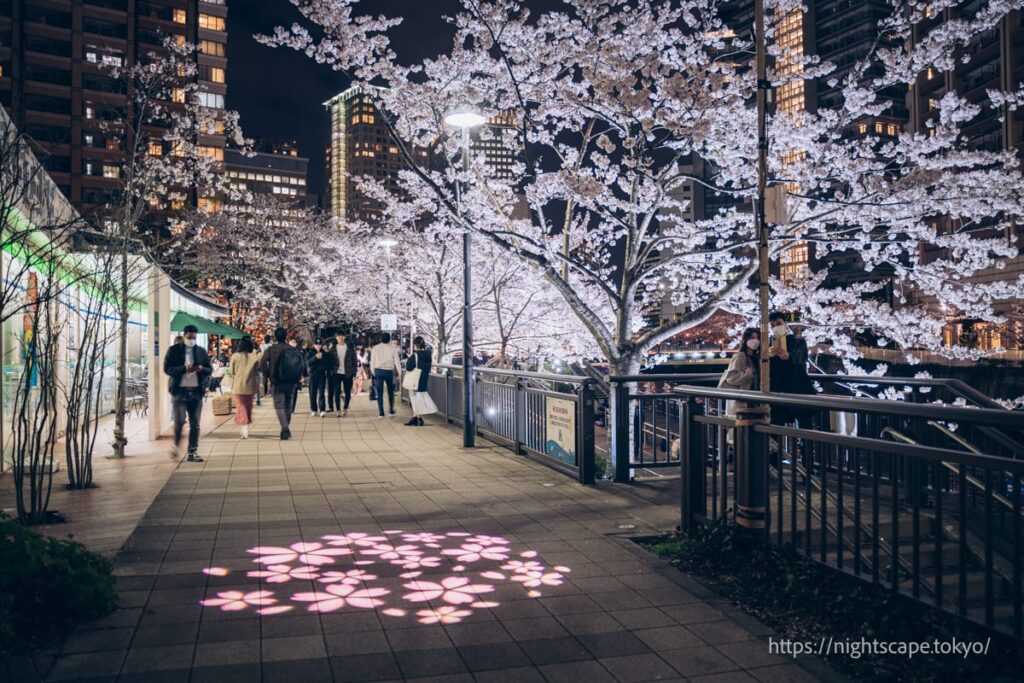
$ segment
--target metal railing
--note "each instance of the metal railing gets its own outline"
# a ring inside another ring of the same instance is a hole
[[[595,475],[593,379],[574,375],[547,374],[475,367],[473,375],[475,384],[474,405],[477,433],[508,447],[516,454],[524,455],[573,477],[584,484],[593,484]],[[446,422],[461,424],[463,387],[461,366],[439,364],[434,366],[428,382],[428,391]]]
[[[648,391],[633,378],[612,378],[627,405],[655,404],[677,423],[665,431],[682,477],[680,519],[683,530],[723,518],[763,531],[768,541],[791,545],[808,558],[980,624],[1021,637],[1024,626],[1022,595],[1022,490],[1024,461],[1012,457],[1012,450],[992,441],[1001,454],[981,449],[965,434],[1010,433],[1024,427],[1024,415],[1003,410],[831,396],[772,395],[687,385]],[[619,442],[627,463],[639,464],[647,453],[636,454],[635,422],[633,438]],[[921,444],[912,434],[939,435],[944,445]],[[787,416],[788,424],[768,421],[764,408]],[[836,422],[829,418],[841,414],[851,419]]]

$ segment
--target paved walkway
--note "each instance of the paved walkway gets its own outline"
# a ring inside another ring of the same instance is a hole
[[[287,682],[408,680],[485,681],[821,680],[829,670],[808,673],[789,659],[768,653],[765,630],[674,569],[647,555],[624,536],[653,533],[674,526],[675,513],[613,490],[582,487],[560,474],[499,448],[460,449],[460,433],[444,426],[404,427],[404,418],[377,420],[365,395],[355,398],[349,417],[311,418],[305,400],[293,424],[294,440],[282,443],[270,408],[257,409],[252,439],[241,442],[230,422],[203,439],[204,464],[181,463],[118,556],[116,567],[121,606],[117,613],[72,635],[48,669],[46,680],[240,682]],[[29,680],[23,669],[13,680]]]

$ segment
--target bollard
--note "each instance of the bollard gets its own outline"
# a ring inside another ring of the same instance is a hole
[[[682,407],[682,432],[680,436],[681,496],[681,518],[680,528],[684,533],[692,531],[706,522],[707,509],[705,470],[706,453],[702,445],[700,427],[693,418],[701,412],[693,396],[688,396]]]
[[[769,407],[762,405],[749,406],[737,400],[736,407],[736,432],[734,441],[736,450],[736,507],[735,518],[738,525],[752,530],[767,531],[768,513],[768,490],[767,467],[768,436],[753,429],[754,425],[769,423]]]

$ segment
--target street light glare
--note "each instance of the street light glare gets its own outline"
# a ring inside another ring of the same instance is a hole
[[[486,122],[487,118],[469,107],[463,107],[447,114],[444,119],[445,123],[450,126],[462,129],[467,129],[479,126]]]

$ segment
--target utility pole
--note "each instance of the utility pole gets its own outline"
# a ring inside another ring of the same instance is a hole
[[[755,0],[755,39],[756,43],[755,62],[757,84],[756,97],[757,121],[757,193],[754,204],[754,212],[758,243],[759,269],[758,273],[761,352],[760,357],[760,390],[766,393],[770,391],[770,366],[768,350],[770,302],[769,267],[769,230],[766,220],[765,204],[767,191],[767,153],[768,149],[767,122],[767,107],[771,84],[767,79],[764,0]]]

